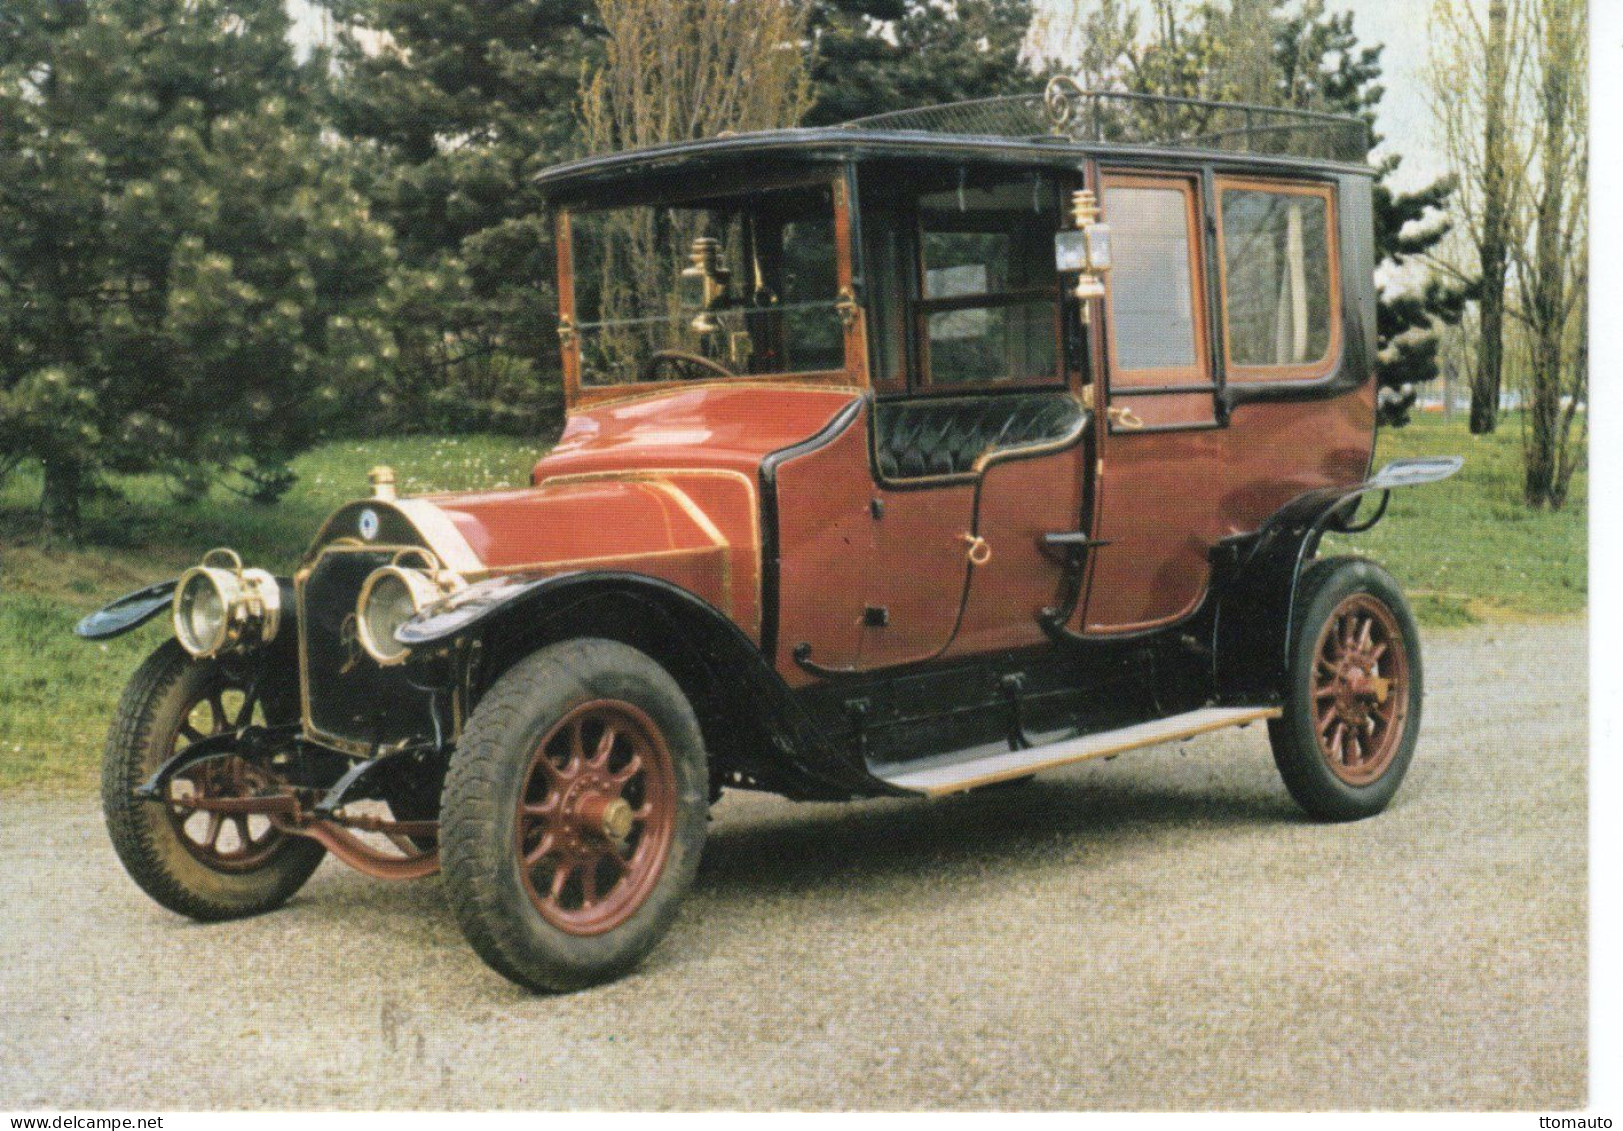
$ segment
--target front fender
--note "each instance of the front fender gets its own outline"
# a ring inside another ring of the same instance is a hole
[[[1463,457],[1447,456],[1392,461],[1369,479],[1352,485],[1314,489],[1294,498],[1271,517],[1258,532],[1220,545],[1214,552],[1218,596],[1213,632],[1213,651],[1217,691],[1221,699],[1237,702],[1280,698],[1290,666],[1297,590],[1302,573],[1327,532],[1357,533],[1368,529],[1384,515],[1391,490],[1441,481],[1461,470]],[[1372,518],[1355,525],[1351,521],[1362,496],[1379,491],[1383,496]]]
[[[86,640],[106,640],[125,634],[149,622],[170,607],[179,578],[172,578],[124,595],[82,619],[73,630],[75,635]],[[296,607],[292,597],[294,591],[292,579],[278,576],[275,580],[283,595],[278,639],[295,631]]]
[[[104,640],[119,636],[145,624],[171,605],[178,578],[172,578],[124,595],[102,608],[84,617],[74,628],[75,635],[85,640]]]
[[[817,730],[753,640],[734,621],[704,599],[657,577],[637,573],[590,570],[544,576],[516,575],[487,579],[426,609],[397,629],[395,639],[409,647],[431,649],[463,639],[481,639],[489,651],[510,658],[538,642],[573,635],[607,636],[640,648],[677,671],[705,673],[698,688],[685,683],[683,688],[697,694],[695,708],[712,721],[706,738],[727,746],[731,765],[746,769],[790,797],[830,799],[898,792],[843,756]]]

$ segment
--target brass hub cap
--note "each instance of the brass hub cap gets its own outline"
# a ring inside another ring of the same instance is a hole
[[[1315,731],[1320,751],[1332,773],[1350,785],[1366,785],[1382,776],[1401,743],[1407,710],[1408,680],[1407,656],[1397,620],[1385,604],[1370,594],[1355,594],[1345,599],[1327,620],[1316,644],[1312,684]]]
[[[642,710],[625,701],[599,700],[580,705],[565,716],[541,740],[528,769],[516,821],[518,868],[527,892],[543,919],[572,934],[587,935],[608,931],[630,919],[657,884],[673,839],[676,820],[675,763],[656,725]]]

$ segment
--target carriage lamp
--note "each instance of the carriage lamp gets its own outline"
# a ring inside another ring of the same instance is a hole
[[[363,649],[381,666],[397,665],[407,660],[410,649],[396,640],[395,634],[401,626],[424,609],[466,586],[466,582],[454,572],[442,569],[437,559],[425,551],[407,550],[396,556],[393,562],[374,571],[364,582],[357,601],[356,636]],[[404,564],[413,558],[419,558],[427,568],[418,568]]]
[[[1074,230],[1056,233],[1056,267],[1060,272],[1077,272],[1077,281],[1072,294],[1081,302],[1081,319],[1084,325],[1090,320],[1087,300],[1105,297],[1106,291],[1102,276],[1111,269],[1110,227],[1101,221],[1098,202],[1093,190],[1081,189],[1072,194],[1071,207]]]
[[[691,321],[691,328],[698,333],[708,335],[718,331],[722,326],[713,312],[728,306],[731,272],[722,262],[721,245],[714,237],[699,236],[692,241],[690,256],[691,264],[681,271],[681,279],[698,281],[701,312]]]
[[[275,639],[281,620],[281,589],[273,575],[262,569],[244,569],[239,555],[228,549],[214,549],[205,554],[200,564],[183,574],[176,585],[172,614],[175,637],[192,657],[204,660],[244,646],[268,643]]]

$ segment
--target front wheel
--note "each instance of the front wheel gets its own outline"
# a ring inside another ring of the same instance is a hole
[[[699,723],[676,681],[646,654],[616,642],[584,638],[546,647],[517,664],[499,679],[474,710],[448,771],[441,814],[441,858],[447,893],[466,938],[497,972],[530,989],[565,992],[614,978],[636,966],[668,930],[693,879],[706,834],[708,770]]]
[[[172,639],[157,649],[131,678],[111,727],[103,763],[103,807],[112,844],[129,874],[160,905],[197,920],[214,921],[253,915],[277,908],[302,887],[326,854],[317,842],[280,831],[265,816],[236,813],[213,805],[279,785],[266,770],[235,756],[198,764],[174,776],[161,803],[136,798],[133,790],[186,745],[254,722],[283,721],[284,697],[263,695],[260,680],[249,679],[216,660],[194,660]]]
[[[1356,558],[1331,558],[1314,563],[1303,576],[1298,594],[1284,715],[1270,722],[1270,736],[1276,763],[1290,794],[1312,817],[1344,822],[1371,816],[1385,808],[1397,790],[1412,759],[1421,721],[1422,675],[1418,632],[1412,613],[1394,578],[1374,563]]]

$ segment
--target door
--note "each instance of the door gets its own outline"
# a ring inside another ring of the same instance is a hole
[[[1208,326],[1199,186],[1193,177],[1106,172],[1100,179],[1104,218],[1111,226],[1114,253],[1105,302],[1106,368],[1093,537],[1104,543],[1095,553],[1085,606],[1084,632],[1116,634],[1145,630],[1180,619],[1198,607],[1209,579],[1206,531],[1219,488],[1220,448]]]

